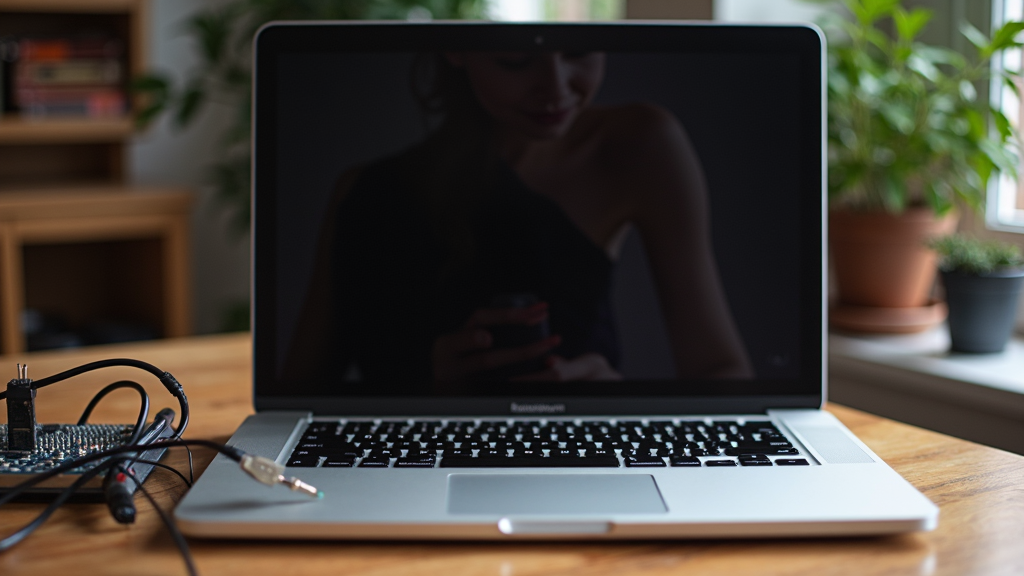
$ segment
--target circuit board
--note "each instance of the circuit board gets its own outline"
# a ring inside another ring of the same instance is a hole
[[[83,425],[57,424],[37,425],[37,448],[30,454],[7,452],[7,424],[0,424],[0,490],[14,486],[35,474],[41,473],[89,454],[123,445],[130,439],[134,426],[122,424],[87,424]],[[81,474],[98,465],[103,461],[97,461],[69,471],[40,484],[37,488],[44,489],[62,488],[68,486],[79,478]],[[82,487],[97,489],[101,486],[104,477],[100,474]]]

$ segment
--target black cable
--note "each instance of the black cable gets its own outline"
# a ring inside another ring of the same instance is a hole
[[[189,419],[189,411],[187,399],[180,383],[168,372],[163,371],[149,363],[132,359],[108,359],[82,365],[43,379],[32,381],[32,387],[36,390],[84,373],[99,369],[111,367],[132,367],[144,370],[156,376],[169,392],[178,400],[180,408],[180,418],[179,423],[175,430],[174,438],[180,438],[187,426]],[[7,394],[4,390],[0,395],[0,400],[5,399]]]
[[[138,458],[131,460],[131,464],[145,464],[160,468],[171,472],[178,476],[185,485],[189,488],[191,488],[193,483],[180,471],[173,467],[153,460]]]
[[[246,454],[240,449],[205,440],[186,440],[180,439],[189,422],[189,406],[181,384],[169,373],[145,362],[129,359],[111,359],[86,364],[34,382],[19,374],[35,390],[93,370],[117,366],[135,367],[152,373],[178,401],[181,410],[178,425],[169,439],[140,443],[157,437],[173,423],[174,411],[167,408],[158,413],[148,431],[144,428],[150,405],[149,397],[144,388],[136,382],[124,380],[108,385],[94,396],[78,421],[78,425],[85,425],[98,403],[112,391],[123,388],[132,388],[140,394],[142,401],[139,417],[127,444],[86,455],[37,474],[9,489],[0,498],[0,506],[9,503],[31,488],[54,477],[96,462],[95,466],[86,470],[35,518],[9,536],[0,540],[0,553],[20,542],[40,526],[80,488],[100,474],[106,472],[108,482],[118,469],[137,486],[160,516],[182,554],[190,575],[196,576],[196,568],[185,538],[167,512],[163,510],[135,474],[132,465],[139,463],[171,471],[190,488],[194,482],[194,464],[190,446],[202,446],[214,449],[242,465],[242,469],[257,481],[270,485],[282,483],[318,498],[322,497],[322,492],[296,478],[286,478],[280,473],[285,468],[268,459]],[[149,451],[166,449],[183,446],[188,452],[189,480],[176,468],[140,457]],[[119,522],[118,514],[130,509],[132,520],[135,514],[130,495],[125,493],[118,477],[119,491],[111,508]],[[0,401],[7,398],[7,392],[0,392]]]
[[[89,417],[94,409],[105,396],[116,389],[125,388],[131,388],[135,390],[140,394],[142,401],[140,412],[131,437],[125,444],[137,444],[144,431],[144,427],[148,416],[150,405],[149,395],[142,386],[132,381],[124,380],[110,384],[104,388],[94,396],[78,420],[77,425],[85,425]]]
[[[159,441],[144,445],[125,445],[98,452],[92,453],[72,461],[66,462],[45,472],[39,473],[11,488],[9,492],[0,497],[0,506],[8,503],[27,490],[40,483],[72,469],[81,467],[92,462],[121,454],[164,448],[184,446],[202,446],[214,449],[237,462],[241,461],[244,452],[236,448],[205,440],[187,440],[174,439]],[[102,465],[97,468],[106,468]],[[87,472],[93,472],[94,468]]]
[[[83,485],[113,464],[111,463],[96,467],[83,473],[81,477],[59,494],[56,499],[52,502],[35,518],[27,524],[10,535],[0,540],[0,552],[8,550],[33,532],[41,525]],[[0,502],[5,503],[11,499],[5,496]]]
[[[189,469],[189,482],[194,483],[195,481],[194,476],[193,455],[189,446],[185,446],[186,452],[187,450]]]
[[[35,388],[40,388],[95,370],[110,367],[125,366],[138,368],[146,371],[161,379],[165,373],[151,364],[141,361],[133,359],[107,359],[88,363],[33,382]]]
[[[184,536],[178,528],[176,524],[164,510],[158,505],[156,501],[150,493],[136,477],[132,471],[128,470],[126,476],[131,479],[147,499],[162,520],[182,555],[187,569],[190,576],[199,576],[188,544]]]
[[[16,498],[26,490],[48,479],[97,460],[108,459],[95,467],[83,473],[81,477],[64,490],[35,518],[27,524],[10,535],[0,540],[0,552],[8,550],[33,532],[40,526],[83,485],[101,473],[117,465],[118,461],[109,458],[122,454],[163,447],[167,448],[181,446],[197,445],[212,448],[235,461],[241,461],[244,452],[236,448],[205,440],[166,440],[143,445],[125,445],[90,454],[78,459],[60,465],[46,472],[37,474],[13,487],[0,498],[0,507]],[[186,562],[189,566],[191,575],[195,573],[190,557],[186,557]],[[172,536],[176,533],[181,537],[175,526],[172,530]],[[187,547],[182,554],[188,554]]]

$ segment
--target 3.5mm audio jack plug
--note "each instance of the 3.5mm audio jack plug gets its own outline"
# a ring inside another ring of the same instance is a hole
[[[267,458],[250,454],[245,454],[241,456],[240,465],[243,471],[258,481],[269,486],[277,484],[285,484],[293,491],[299,491],[315,498],[323,498],[323,493],[312,486],[294,477],[285,477],[283,474],[285,467]]]

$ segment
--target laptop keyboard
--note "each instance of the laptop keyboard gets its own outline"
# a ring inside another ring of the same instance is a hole
[[[289,467],[440,468],[502,468],[661,467],[776,466],[809,465],[808,461],[770,421],[762,420],[643,420],[627,421],[547,420],[533,421],[465,420],[422,421],[408,420],[314,421],[309,424],[287,461]]]

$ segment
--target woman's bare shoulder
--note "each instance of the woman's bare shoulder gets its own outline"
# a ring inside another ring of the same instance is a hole
[[[647,141],[656,141],[668,137],[673,133],[681,131],[682,127],[677,118],[669,111],[661,106],[644,102],[637,102],[613,106],[591,107],[581,120],[585,119],[587,123],[591,125],[593,133],[609,144],[626,143],[633,145]]]
[[[614,175],[631,180],[641,173],[652,175],[671,169],[680,159],[692,156],[692,147],[682,125],[673,113],[662,107],[650,103],[638,102],[616,106],[596,107],[592,110],[592,117],[588,120],[593,126],[591,134],[595,160]]]

